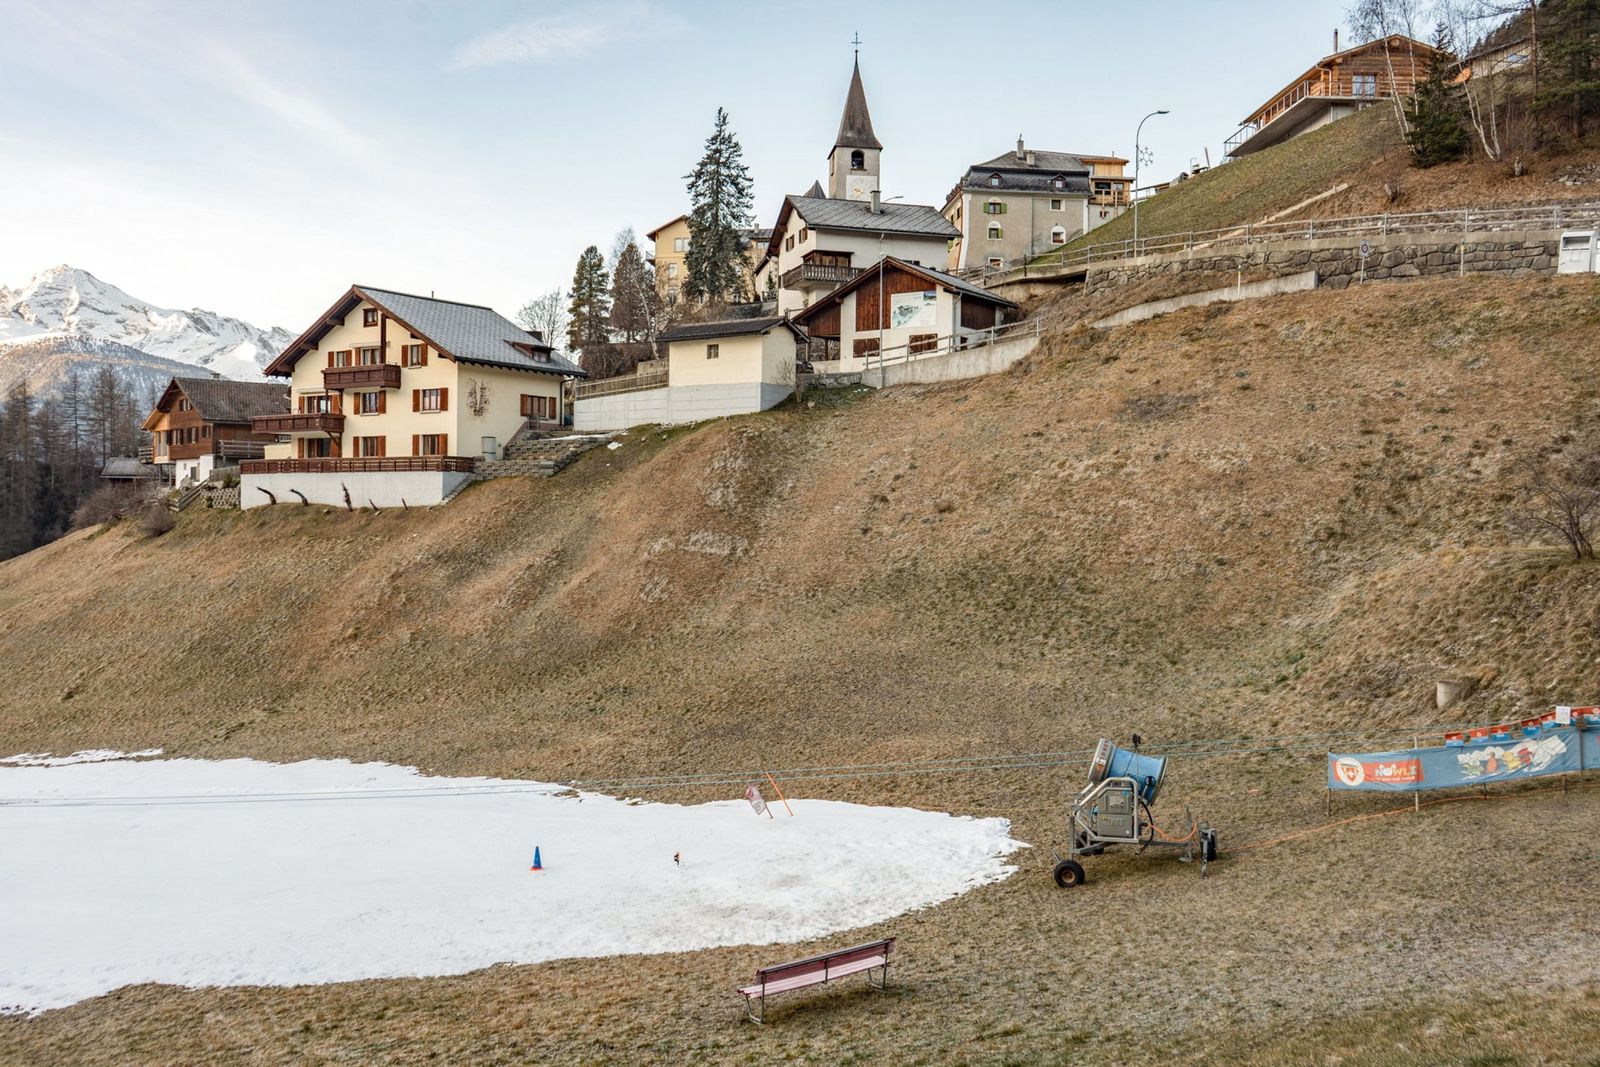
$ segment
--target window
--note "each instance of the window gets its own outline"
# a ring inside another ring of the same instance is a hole
[[[715,359],[719,358],[719,344],[712,343],[706,345],[706,359]]]
[[[422,434],[413,436],[413,454],[419,456],[442,456],[447,454],[447,434]]]
[[[212,426],[208,423],[202,426],[201,431],[201,437],[204,439],[210,439],[212,435]]]
[[[382,436],[363,436],[355,439],[355,456],[363,458],[372,458],[383,457],[386,453],[386,438]]]
[[[357,405],[356,409],[359,414],[381,414],[385,412],[384,393],[380,391],[371,391],[357,394]]]
[[[348,367],[352,365],[352,352],[349,350],[330,350],[327,354],[327,366],[331,368],[338,367]]]
[[[988,225],[987,236],[989,240],[1000,240],[1003,235],[1002,227],[997,223],[992,223]]]
[[[332,412],[332,397],[327,394],[311,394],[300,396],[300,412],[306,414],[326,414]]]
[[[383,361],[380,347],[365,347],[358,350],[358,365],[365,366],[381,365]]]
[[[938,346],[938,339],[937,334],[912,334],[909,339],[908,350],[910,354],[926,353],[935,350]]]
[[[997,173],[989,175],[988,184],[991,187],[1000,187],[1002,183],[1001,176]]]
[[[1051,229],[1050,238],[1050,243],[1054,245],[1060,245],[1066,243],[1066,233],[1063,227],[1057,226]]]
[[[192,403],[186,398],[179,398],[177,405],[177,410],[181,412],[186,412],[192,409]]]
[[[678,271],[679,265],[675,262],[667,264],[667,277],[672,280],[678,276]]]
[[[1354,74],[1353,79],[1353,95],[1360,97],[1376,97],[1378,80],[1376,74]]]
[[[851,151],[850,162],[850,170],[855,171],[864,170],[864,152],[860,149]]]
[[[679,237],[674,239],[673,246],[673,250],[678,253],[684,253],[688,251],[690,240],[688,237]]]
[[[409,367],[418,367],[426,365],[426,345],[418,343],[404,345],[404,352],[405,365]]]
[[[991,199],[985,203],[984,210],[985,214],[993,215],[997,215],[1006,213],[1006,206],[1002,201]]]
[[[363,311],[363,326],[369,326],[378,325],[378,311],[374,308],[365,308]]]
[[[853,341],[853,353],[856,358],[866,358],[877,355],[879,351],[879,340],[875,338],[864,338]]]
[[[521,413],[524,418],[553,419],[557,416],[557,401],[555,397],[524,394],[521,398]]]
[[[987,263],[990,268],[998,269],[1003,267],[1004,263],[1003,259],[1000,257],[989,257]]]
[[[423,412],[442,412],[447,410],[448,396],[448,388],[436,388],[432,389],[413,389],[413,410]]]
[[[788,235],[785,240],[785,251],[792,251],[795,245],[795,239],[793,235]]]
[[[1054,198],[1050,200],[1050,211],[1059,211],[1063,210],[1064,201],[1060,198]]]
[[[808,239],[809,231],[806,226],[802,226],[798,235],[798,242],[803,243]]]
[[[306,438],[297,438],[300,458],[330,458],[332,454],[332,440],[326,437]]]
[[[1052,188],[1063,191],[1066,185],[1066,180],[1062,175],[1058,175],[1053,177],[1051,182]]]

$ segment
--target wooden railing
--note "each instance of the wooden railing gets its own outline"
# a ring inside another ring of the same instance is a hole
[[[1415,77],[1398,65],[1392,80],[1387,73],[1358,81],[1352,76],[1326,75],[1322,78],[1305,80],[1280,95],[1224,142],[1224,155],[1231,155],[1233,150],[1253,137],[1305,99],[1315,97],[1367,100],[1385,99],[1397,95],[1409,95],[1415,88]],[[1405,66],[1409,68],[1411,60],[1405,60]]]
[[[341,367],[331,367],[323,369],[324,385],[327,389],[373,388],[392,389],[400,388],[401,369],[399,365],[386,363]]]
[[[625,393],[661,387],[668,385],[668,368],[665,361],[651,361],[661,363],[660,368],[652,367],[647,370],[642,365],[630,374],[588,382],[579,382],[574,384],[574,399],[578,400]]]
[[[323,413],[284,413],[252,417],[252,430],[257,433],[270,434],[320,432],[338,436],[343,430],[345,416],[341,414]]]
[[[474,470],[477,462],[476,458],[455,456],[414,456],[410,457],[359,457],[245,460],[240,465],[242,474],[413,472],[450,472],[469,473]]]
[[[780,289],[794,289],[813,284],[823,284],[835,286],[853,280],[862,270],[846,265],[814,263],[802,263],[784,272],[780,280]]]

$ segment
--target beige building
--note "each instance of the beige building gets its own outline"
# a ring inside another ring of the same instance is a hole
[[[343,504],[346,489],[354,502],[390,506],[438,503],[469,476],[480,459],[496,459],[505,443],[525,428],[557,428],[565,423],[563,382],[585,376],[580,368],[556,354],[538,335],[522,330],[489,308],[355,285],[265,369],[267,374],[290,379],[290,411],[252,419],[255,432],[279,435],[276,443],[266,446],[264,459],[242,463],[243,506],[257,506],[301,493],[314,502]]]
[[[670,306],[678,301],[687,276],[687,254],[691,243],[687,214],[680,215],[645,235],[653,243],[653,252],[648,260],[654,267],[657,288],[664,303]],[[746,257],[746,287],[759,298],[761,290],[757,286],[756,271],[765,256],[770,230],[752,228],[748,233]]]
[[[799,351],[807,336],[785,317],[770,317],[683,324],[664,331],[656,338],[665,358],[630,375],[579,388],[573,425],[580,431],[611,430],[646,424],[676,424],[765,410],[779,403],[793,391]],[[665,379],[661,374],[660,363],[665,363]]]
[[[1015,151],[972,165],[949,194],[942,215],[961,232],[950,246],[946,263],[950,269],[998,267],[1030,258],[1064,244],[1119,215],[1131,206],[1132,178],[1124,174],[1127,161],[1119,157],[1087,155],[1029,149],[1019,137]]]

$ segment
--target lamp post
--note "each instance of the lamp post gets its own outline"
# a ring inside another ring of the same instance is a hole
[[[1138,193],[1139,187],[1139,177],[1141,161],[1140,139],[1143,124],[1151,117],[1169,114],[1168,110],[1155,110],[1144,117],[1140,122],[1136,130],[1135,153],[1135,169],[1133,198],[1133,213],[1134,217],[1133,228],[1134,255],[1138,256],[1139,221],[1138,223],[1139,201]]]

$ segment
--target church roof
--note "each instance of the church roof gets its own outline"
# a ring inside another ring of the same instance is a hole
[[[866,148],[881,150],[883,146],[875,137],[862,83],[858,58],[855,64],[837,137],[835,147]]]
[[[825,198],[826,194],[819,181],[814,180],[813,184],[804,195],[808,197]]]

